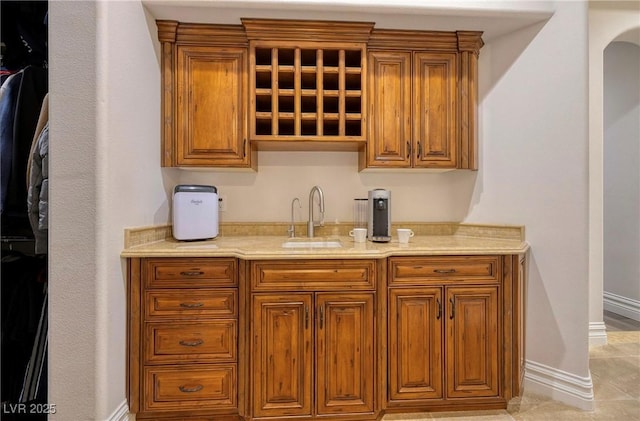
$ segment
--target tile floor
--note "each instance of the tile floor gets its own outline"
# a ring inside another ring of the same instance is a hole
[[[390,414],[383,416],[384,421],[400,420],[405,421],[439,420],[444,421],[579,421],[585,420],[640,421],[640,323],[605,311],[604,321],[607,327],[608,345],[590,348],[590,369],[594,386],[595,404],[595,411],[583,411],[546,398],[525,392],[523,396],[512,400],[506,410],[438,413]]]

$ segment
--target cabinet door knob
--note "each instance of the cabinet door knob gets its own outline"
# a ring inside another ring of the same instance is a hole
[[[410,158],[411,150],[411,145],[409,141],[407,141],[407,153],[406,158],[408,159]]]
[[[319,310],[320,314],[319,321],[320,325],[320,329],[324,328],[323,327],[324,317],[324,309],[322,305]]]
[[[419,141],[417,151],[417,158],[420,159],[421,157],[422,151],[421,144]]]
[[[450,319],[454,319],[455,315],[455,303],[454,298],[450,298],[451,310]]]
[[[437,313],[436,318],[438,321],[441,317],[442,310],[442,306],[440,300],[438,299],[436,299],[437,307]]]

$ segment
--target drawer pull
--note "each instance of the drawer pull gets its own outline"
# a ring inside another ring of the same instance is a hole
[[[180,345],[190,347],[196,347],[201,345],[205,342],[201,339],[196,339],[198,340],[188,341],[183,340],[179,341],[179,343]]]
[[[205,305],[202,303],[180,303],[180,307],[185,308],[197,308],[202,307]]]
[[[179,273],[183,276],[199,276],[204,275],[204,272],[202,271],[184,271]]]
[[[193,393],[201,391],[204,387],[201,385],[197,385],[193,387],[187,387],[183,385],[181,385],[180,387],[179,385],[179,390],[184,393]]]
[[[434,272],[440,274],[447,274],[456,273],[456,270],[454,269],[435,269]]]

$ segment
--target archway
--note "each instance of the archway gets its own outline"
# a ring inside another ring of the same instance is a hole
[[[604,311],[609,310],[608,317],[619,316],[640,320],[640,258],[640,112],[640,45],[633,42],[621,41],[629,38],[627,33],[610,43],[604,50],[603,131],[603,211],[604,215],[603,226],[603,283]]]
[[[604,113],[604,77],[603,73],[605,48],[614,41],[625,41],[640,45],[640,8],[633,2],[590,2],[589,17],[589,213],[589,339],[590,345],[606,344],[607,338],[603,317],[604,245]]]

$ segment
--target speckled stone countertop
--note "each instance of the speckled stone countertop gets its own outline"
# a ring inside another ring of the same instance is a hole
[[[135,228],[125,230],[125,247],[120,256],[127,258],[138,257],[235,257],[252,260],[259,259],[321,259],[382,258],[395,255],[469,255],[522,254],[526,252],[529,246],[524,237],[524,228],[517,226],[499,226],[445,223],[409,223],[395,224],[392,228],[393,239],[387,243],[376,243],[369,241],[356,244],[347,232],[353,227],[349,224],[331,224],[319,229],[313,241],[336,240],[341,242],[342,247],[332,248],[311,247],[295,248],[284,248],[282,244],[289,240],[286,235],[277,235],[273,233],[286,232],[287,224],[277,223],[272,224],[256,223],[228,223],[221,224],[219,236],[215,239],[200,241],[177,241],[171,237],[171,226],[166,226]],[[417,234],[407,244],[399,244],[395,231],[397,227],[410,228]],[[304,236],[304,226],[296,230],[302,234],[294,241],[312,241]]]

